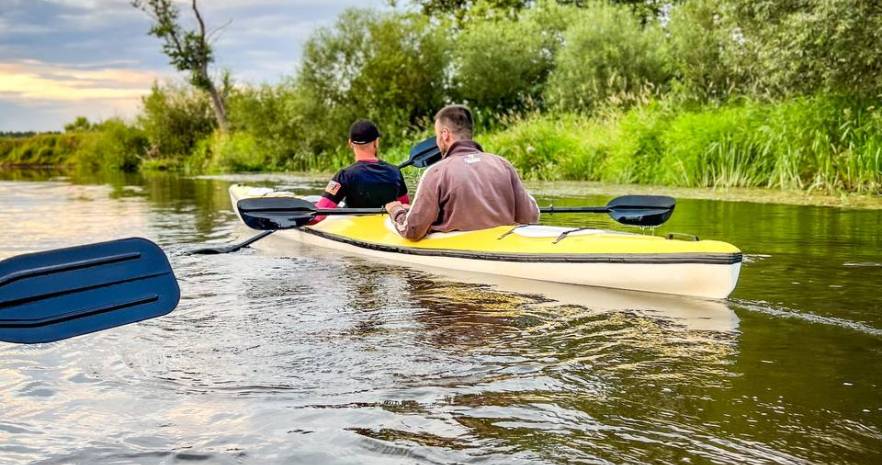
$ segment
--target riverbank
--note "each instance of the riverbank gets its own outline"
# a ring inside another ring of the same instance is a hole
[[[833,96],[816,96],[771,103],[748,100],[717,106],[692,107],[664,100],[655,101],[624,111],[611,112],[599,117],[586,117],[574,115],[544,115],[517,120],[507,127],[484,136],[486,149],[509,158],[524,176],[531,179],[604,181],[610,183],[662,185],[678,187],[759,187],[783,190],[872,193],[882,193],[882,117],[873,101]]]
[[[847,193],[882,194],[882,116],[874,101],[832,96],[817,96],[770,103],[747,100],[724,105],[691,107],[660,99],[628,110],[610,111],[595,117],[574,114],[540,113],[501,120],[490,129],[478,132],[475,137],[488,150],[508,158],[526,180],[596,181],[615,184],[661,185],[672,187],[765,188],[773,198],[776,191],[805,191],[811,196],[840,197]],[[26,138],[0,140],[0,165],[56,165],[129,170],[170,170],[192,175],[247,171],[333,171],[349,163],[351,156],[344,145],[319,155],[293,149],[281,152],[268,147],[278,134],[254,134],[242,129],[228,134],[212,133],[198,143],[192,153],[174,156],[154,154],[140,128],[118,120],[110,120],[87,129],[58,134],[42,134]],[[428,134],[414,132],[406,136],[390,136],[381,147],[383,158],[396,163],[406,159],[410,144]]]
[[[527,179],[525,183],[530,191],[546,200],[552,201],[556,198],[593,195],[616,196],[631,194],[658,195],[667,195],[680,199],[688,199],[804,206],[818,206],[848,209],[882,210],[882,195],[845,192],[810,191],[790,189],[746,188],[732,187],[683,187],[651,185],[606,183],[595,181],[548,180]],[[119,171],[97,171],[45,165],[41,166],[0,166],[0,181],[33,181],[61,180],[78,184],[109,184],[121,186],[145,181],[181,177],[182,173],[175,171],[146,170],[130,173]],[[269,184],[298,185],[323,185],[335,172],[328,170],[305,172],[264,172],[201,174],[185,176],[196,180],[223,181],[259,185]],[[404,170],[405,177],[411,189],[415,190],[420,173],[413,170]]]
[[[573,181],[557,181],[529,180],[525,182],[529,190],[536,196],[552,201],[556,198],[581,197],[596,195],[613,196],[632,194],[657,195],[667,195],[680,199],[711,200],[715,201],[761,203],[800,206],[819,206],[849,209],[882,210],[882,195],[872,194],[810,192],[793,190],[776,190],[757,188],[699,188],[625,184],[612,184],[599,182]],[[270,184],[294,185],[309,184],[322,185],[333,173],[246,173],[207,175],[196,176],[197,179],[259,185]],[[413,191],[417,181],[416,176],[409,176],[405,172],[408,183]]]
[[[527,183],[530,189],[548,197],[555,197],[567,195],[604,195],[615,196],[631,194],[656,195],[668,195],[676,198],[733,202],[741,202],[803,206],[819,206],[849,209],[882,210],[882,194],[861,194],[845,192],[833,193],[814,191],[783,190],[759,188],[699,188],[624,184],[609,184],[598,182],[556,181],[533,181]]]

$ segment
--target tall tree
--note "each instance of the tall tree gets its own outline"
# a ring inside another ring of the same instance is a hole
[[[131,5],[149,14],[154,21],[149,34],[163,40],[162,52],[169,57],[170,63],[180,71],[184,71],[190,73],[190,82],[193,86],[206,92],[210,95],[213,109],[219,129],[224,133],[228,129],[225,100],[227,84],[223,82],[220,90],[209,74],[209,65],[214,59],[210,38],[211,33],[207,33],[205,23],[197,6],[197,0],[192,0],[191,6],[197,22],[197,28],[193,30],[184,29],[178,21],[180,13],[172,0],[131,0]]]

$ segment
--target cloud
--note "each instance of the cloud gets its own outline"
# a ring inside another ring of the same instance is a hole
[[[72,121],[78,116],[86,116],[93,121],[101,121],[108,118],[115,117],[130,119],[140,110],[140,100],[134,99],[126,99],[67,101],[32,101],[22,102],[4,99],[0,95],[0,130],[9,131],[52,130],[59,130],[67,123]]]
[[[101,120],[112,117],[130,118],[137,114],[141,105],[141,97],[147,93],[154,81],[168,78],[167,74],[156,71],[127,68],[125,63],[86,63],[76,66],[57,65],[33,60],[23,60],[12,62],[0,62],[0,130],[58,130],[65,123],[71,121],[77,116],[84,115],[93,120]]]
[[[18,62],[4,63],[0,62],[0,96],[6,99],[12,99],[23,102],[32,101],[60,101],[107,100],[137,100],[148,91],[153,81],[161,77],[159,72],[119,68],[98,68],[68,67],[49,64],[33,60],[25,60]]]
[[[0,130],[56,130],[77,115],[84,115],[92,119],[114,116],[131,116],[138,110],[141,96],[147,93],[153,80],[181,79],[186,77],[173,69],[161,51],[162,41],[149,35],[150,19],[147,14],[132,7],[128,0],[0,0],[0,89]],[[276,82],[295,71],[300,61],[303,45],[311,33],[318,27],[332,24],[339,13],[348,6],[384,8],[384,0],[199,0],[199,5],[210,30],[231,21],[214,42],[217,62],[212,66],[215,72],[224,69],[230,70],[236,83]],[[193,18],[189,0],[175,0],[181,10],[181,19],[187,28],[192,26]]]
[[[45,25],[22,23],[11,20],[6,18],[0,17],[0,36],[15,36],[19,37],[28,35],[45,34],[52,32],[51,28]]]

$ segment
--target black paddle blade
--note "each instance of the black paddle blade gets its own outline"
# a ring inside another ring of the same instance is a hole
[[[164,315],[172,311],[180,300],[180,291],[168,259],[159,247],[146,239],[130,238],[107,242],[23,255],[0,261],[0,341],[23,343],[51,342]]]
[[[623,224],[639,226],[658,226],[666,222],[673,213],[675,205],[675,199],[667,196],[654,196],[628,195],[613,199],[607,205],[611,217],[616,221]]]
[[[315,215],[316,209],[312,203],[303,199],[292,197],[257,197],[237,201],[237,210],[244,223],[250,228],[260,230],[269,230],[290,229],[300,227],[309,223]]]
[[[424,168],[433,164],[441,159],[441,152],[437,144],[435,135],[422,141],[411,148],[408,160],[398,167],[401,168],[412,165],[418,168]]]

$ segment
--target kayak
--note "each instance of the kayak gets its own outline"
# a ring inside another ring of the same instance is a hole
[[[727,297],[737,285],[743,254],[736,246],[720,241],[690,239],[685,241],[678,236],[658,236],[605,230],[541,225],[502,226],[483,230],[434,233],[417,242],[400,237],[387,214],[329,216],[318,224],[276,232],[274,236],[288,243],[298,243],[420,267],[433,267],[559,283],[691,296],[716,299]],[[239,200],[258,197],[295,196],[290,193],[234,184],[229,191],[234,210]]]

